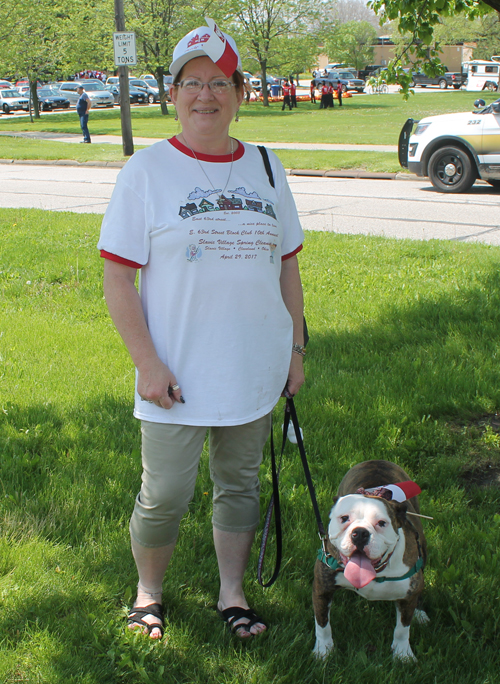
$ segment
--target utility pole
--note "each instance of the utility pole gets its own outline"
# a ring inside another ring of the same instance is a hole
[[[118,70],[120,93],[120,106],[123,152],[125,156],[131,156],[134,152],[130,107],[129,82],[129,70],[127,65],[122,66],[118,66]],[[123,5],[123,0],[114,0],[115,18],[116,32],[125,32],[125,19]]]

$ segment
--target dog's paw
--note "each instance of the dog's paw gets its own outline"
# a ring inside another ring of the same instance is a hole
[[[313,655],[317,658],[325,658],[331,653],[334,648],[333,640],[323,641],[325,640],[316,639],[315,646],[313,650]]]
[[[417,659],[414,654],[409,644],[401,644],[393,642],[392,646],[392,650],[393,658],[405,662],[417,662]]]
[[[425,624],[431,621],[430,620],[430,619],[425,611],[421,609],[416,609],[414,613],[413,618],[417,624]]]

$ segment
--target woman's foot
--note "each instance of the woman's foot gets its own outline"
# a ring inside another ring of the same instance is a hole
[[[153,639],[161,639],[164,633],[164,618],[162,606],[157,603],[150,604],[143,606],[137,606],[137,600],[128,615],[127,620],[129,629],[135,629],[139,628],[144,634],[148,634]]]
[[[230,632],[243,639],[249,638],[263,632],[267,629],[266,623],[253,610],[249,608],[245,600],[241,602],[247,607],[237,606],[231,606],[224,608],[220,600],[216,608],[218,614],[228,625]]]

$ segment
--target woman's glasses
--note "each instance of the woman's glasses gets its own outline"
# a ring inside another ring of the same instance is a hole
[[[177,85],[190,94],[196,94],[200,93],[205,85],[208,85],[212,92],[218,94],[226,94],[230,92],[231,88],[237,85],[229,80],[218,78],[206,83],[204,83],[197,79],[193,78],[187,78],[175,85]]]

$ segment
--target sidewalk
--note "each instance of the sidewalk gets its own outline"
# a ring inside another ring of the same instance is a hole
[[[397,152],[397,145],[363,145],[324,143],[313,143],[261,142],[252,144],[263,144],[270,149],[322,150],[325,151],[364,151]],[[65,134],[35,131],[33,132],[15,132],[1,131],[0,135],[30,139],[50,140],[55,142],[72,143],[78,143],[81,139],[81,134]],[[92,135],[93,142],[99,144],[122,144],[122,137],[113,135]],[[134,144],[148,146],[157,142],[161,139],[134,137]]]
[[[362,171],[358,170],[317,170],[294,168],[286,170],[287,175],[317,177],[398,180],[418,180],[415,175],[403,172],[391,173]],[[275,149],[337,151],[372,151],[385,153],[389,152],[396,153],[398,149],[396,145],[363,145],[322,143],[254,142],[250,144],[263,144],[270,149]],[[123,167],[126,162],[117,161],[113,162],[97,161],[79,162],[65,159],[61,160],[22,160],[0,159],[0,164],[74,166],[117,167]],[[31,132],[15,132],[1,131],[0,135],[28,139],[36,139],[67,143],[76,143],[81,141],[81,134],[65,134],[35,131]],[[122,137],[113,135],[93,135],[92,139],[94,144],[103,144],[122,145]],[[144,146],[152,145],[162,139],[135,137],[134,144]]]

